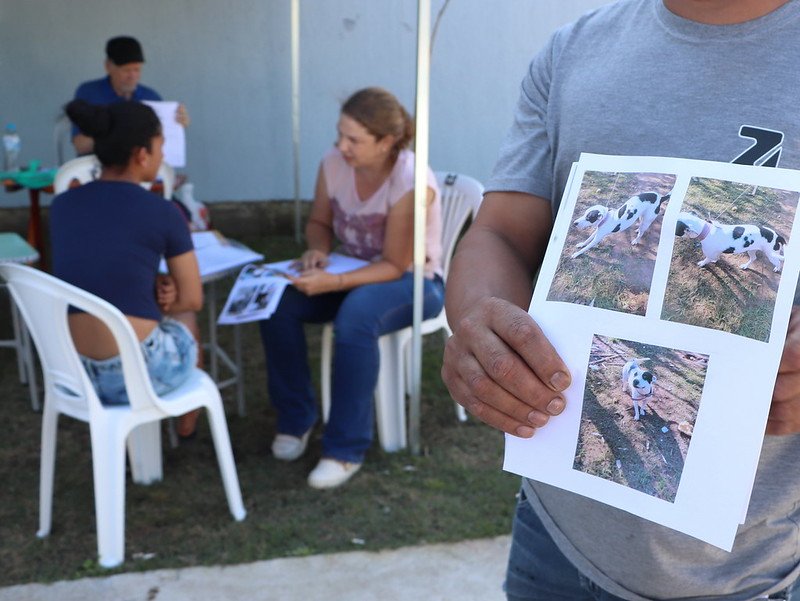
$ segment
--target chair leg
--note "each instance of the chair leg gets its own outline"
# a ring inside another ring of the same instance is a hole
[[[36,368],[34,348],[29,332],[24,322],[21,326],[21,332],[24,351],[24,359],[26,364],[27,374],[27,380],[31,401],[32,411],[38,411],[41,409],[41,404],[39,399],[39,395],[36,372]]]
[[[24,325],[21,322],[20,316],[13,297],[9,295],[9,300],[11,307],[12,327],[13,337],[12,342],[16,352],[19,377],[21,384],[27,384],[27,373],[25,362],[23,334],[23,329]]]
[[[93,469],[99,564],[105,568],[116,567],[124,561],[125,533],[125,435],[110,423],[90,423]]]
[[[132,481],[138,484],[147,485],[163,480],[161,433],[161,427],[160,420],[141,424],[133,429],[127,437],[127,447],[131,470]]]
[[[234,324],[233,328],[234,338],[234,354],[236,369],[236,387],[238,414],[241,418],[246,416],[246,409],[244,389],[244,372],[242,360],[241,324]]]
[[[57,441],[58,412],[52,407],[52,403],[45,402],[42,418],[40,476],[40,511],[38,537],[43,538],[49,535],[51,530],[54,480],[55,460]]]
[[[327,423],[329,417],[331,402],[331,379],[332,359],[333,337],[333,325],[327,322],[323,327],[321,338],[320,380],[322,415],[323,423]]]
[[[229,433],[223,407],[220,399],[219,403],[213,403],[207,407],[209,424],[216,452],[225,492],[230,511],[236,521],[242,521],[247,514],[243,504],[239,482],[231,446]]]
[[[403,366],[403,351],[400,336],[396,332],[379,337],[380,366],[375,396],[378,433],[382,448],[388,452],[394,452],[406,448],[407,444],[405,408],[405,372]]]

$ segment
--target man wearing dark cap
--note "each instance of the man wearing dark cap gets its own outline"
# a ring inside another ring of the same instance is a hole
[[[85,82],[78,87],[75,94],[75,99],[82,99],[93,104],[103,105],[130,100],[141,101],[147,100],[160,101],[162,97],[154,90],[139,83],[142,66],[145,60],[141,45],[135,38],[127,36],[118,36],[107,41],[105,67],[107,77]],[[78,128],[73,127],[73,143],[78,155],[88,154],[93,151],[93,140],[80,132]],[[180,104],[176,114],[176,119],[184,128],[190,123],[186,108]]]

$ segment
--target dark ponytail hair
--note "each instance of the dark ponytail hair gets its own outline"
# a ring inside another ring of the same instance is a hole
[[[415,125],[413,120],[405,109],[391,92],[379,87],[369,87],[356,92],[345,101],[340,112],[362,124],[377,140],[387,135],[393,135],[396,139],[391,151],[391,157],[394,162],[401,150],[409,145],[415,134]]]
[[[94,138],[94,152],[103,166],[112,166],[123,167],[127,165],[135,149],[143,147],[150,152],[152,139],[161,133],[160,121],[151,107],[138,102],[128,101],[105,105],[94,105],[82,100],[73,100],[65,106],[65,112],[73,123],[86,135]]]

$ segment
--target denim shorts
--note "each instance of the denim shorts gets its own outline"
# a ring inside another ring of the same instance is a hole
[[[196,364],[198,351],[196,343],[191,333],[185,325],[171,318],[164,318],[140,344],[151,381],[157,395],[162,395],[176,388],[188,378]],[[103,405],[121,405],[130,404],[124,382],[121,359],[117,356],[102,360],[96,360],[81,356],[82,363]]]

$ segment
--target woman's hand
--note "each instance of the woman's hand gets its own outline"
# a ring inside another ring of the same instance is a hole
[[[291,279],[292,284],[300,291],[309,296],[332,292],[341,291],[344,287],[343,276],[340,274],[332,274],[321,269],[310,269],[299,276]]]
[[[297,263],[297,269],[302,272],[319,269],[323,269],[329,264],[329,258],[327,253],[319,250],[310,249],[303,253]]]
[[[177,299],[177,288],[174,279],[168,275],[158,275],[156,281],[156,299],[162,313],[168,313],[170,309]]]

